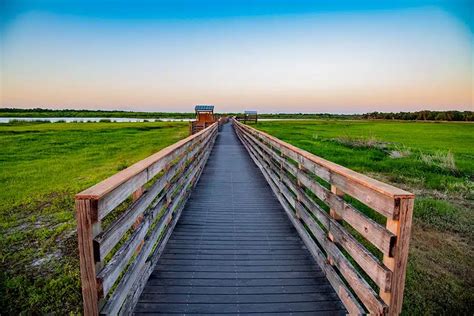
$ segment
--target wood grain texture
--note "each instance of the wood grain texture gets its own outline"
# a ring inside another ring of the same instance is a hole
[[[336,246],[327,237],[325,233],[308,213],[302,208],[301,217],[307,226],[328,255],[328,260],[332,265],[336,266],[349,284],[371,313],[380,314],[384,314],[387,310],[387,306],[378,298],[376,294],[369,285],[360,275],[348,260]],[[287,211],[288,215],[295,218],[293,209],[295,204],[295,199],[282,184],[276,176],[270,176],[283,199],[282,203]],[[302,225],[294,219],[294,225]],[[266,165],[267,170],[272,168],[268,165]]]
[[[326,165],[315,165],[313,160],[308,161],[308,156],[301,157],[301,152],[266,134],[239,123],[235,122],[236,131],[251,156],[262,171],[280,201],[295,224],[302,220],[327,255],[323,255],[325,265],[329,263],[335,266],[370,313],[381,314],[395,314],[400,312],[401,308],[408,247],[407,231],[410,232],[411,220],[407,221],[406,209],[403,200],[413,201],[414,194],[382,185],[382,189],[371,187],[378,181],[367,183],[363,186],[354,185],[353,179],[340,179],[348,174],[339,173],[340,169],[331,169]],[[363,214],[343,199],[343,194],[349,194],[387,217],[387,226],[384,227]],[[361,244],[345,229],[340,221],[346,222],[385,254],[382,263]],[[343,248],[347,253],[367,274],[380,288],[380,296],[375,292],[338,247]],[[326,212],[305,193],[309,189],[314,195],[329,206],[330,211]],[[330,191],[310,176],[311,172],[331,184]],[[345,304],[348,310],[355,309],[350,300],[346,300]],[[344,290],[339,297],[344,301]],[[292,164],[288,159],[296,161],[297,165]],[[396,245],[401,245],[400,251]],[[405,221],[401,224],[401,218]]]
[[[157,162],[168,156],[187,144],[194,141],[202,136],[211,133],[217,129],[217,123],[215,123],[206,129],[201,131],[163,149],[147,158],[140,161],[118,173],[95,185],[87,189],[76,195],[77,199],[83,199],[87,198],[100,199],[108,193],[114,190],[122,184],[128,181],[150,167]],[[157,174],[149,174],[149,180]]]
[[[76,204],[78,223],[78,234],[81,268],[81,279],[84,301],[84,314],[89,315],[98,315],[100,301],[100,313],[117,313],[128,296],[130,288],[138,278],[154,244],[161,234],[162,226],[153,224],[165,206],[170,214],[182,203],[189,184],[196,180],[196,175],[200,174],[203,161],[209,154],[217,134],[216,124],[184,141],[181,141],[138,163],[128,169],[77,195]],[[132,196],[133,204],[124,212],[102,233],[100,221],[128,196]],[[104,262],[105,257],[130,229],[134,231],[123,242],[108,262]],[[142,186],[160,172],[164,173],[145,191]],[[171,215],[165,216],[162,221],[166,227],[172,219]],[[150,236],[148,232],[153,228]]]
[[[247,132],[257,136],[269,143],[272,147],[276,148],[282,152],[287,156],[300,163],[307,169],[323,179],[335,185],[347,194],[349,194],[387,217],[395,218],[398,216],[396,207],[393,202],[396,198],[410,197],[413,198],[413,194],[390,185],[371,178],[326,160],[294,146],[284,142],[266,133],[262,132],[238,122],[234,123]]]
[[[290,205],[281,192],[278,179],[269,166],[264,163],[258,156],[256,151],[249,144],[245,142],[243,134],[239,134],[244,145],[250,153],[250,155],[262,172],[276,196],[295,228],[318,265],[322,268],[326,275],[326,276],[350,314],[358,315],[362,315],[366,313],[364,309],[350,291],[332,267],[328,263],[325,256],[299,221],[295,218],[295,214]]]
[[[322,272],[311,258],[268,185],[229,125],[224,125],[201,177],[189,200],[144,289],[134,312],[143,313],[185,314],[266,313],[291,313],[306,312],[310,314],[325,313],[340,314],[345,313],[344,307]]]
[[[84,315],[98,315],[98,296],[96,282],[96,276],[92,237],[92,229],[93,221],[91,215],[97,213],[97,201],[88,199],[80,199],[75,201],[77,222],[78,243],[79,253],[82,290],[83,302],[83,309]]]
[[[270,157],[274,159],[281,165],[285,166],[286,171],[295,176],[298,183],[307,188],[317,197],[328,205],[337,218],[343,219],[361,234],[365,238],[373,244],[386,255],[390,256],[396,237],[392,232],[363,214],[354,207],[313,179],[303,170],[296,170],[296,166],[292,166],[287,162],[281,161],[281,157],[276,156],[274,152]],[[262,149],[266,147],[262,142],[258,142],[255,138],[250,135],[243,135],[244,139],[253,142]],[[259,152],[263,158],[268,160],[268,157]],[[254,147],[258,152],[261,149]],[[343,192],[339,190],[339,195]]]
[[[388,258],[391,264],[393,272],[393,280],[390,293],[385,292],[381,292],[381,296],[390,306],[389,315],[397,315],[401,313],[403,301],[404,290],[406,271],[408,256],[414,203],[414,199],[410,198],[411,199],[401,199],[398,203],[400,210],[400,216],[398,221],[389,221],[387,224],[387,228],[393,231],[397,236],[397,240],[395,246],[394,255],[393,259]]]
[[[210,169],[205,174],[207,190],[216,194],[204,194],[186,204],[209,158],[217,136],[217,123],[182,141],[175,144],[122,172],[77,195],[78,228],[85,315],[114,314],[127,315],[136,312],[220,313],[232,311],[263,312],[287,312],[296,309],[307,312],[342,311],[340,301],[350,314],[396,314],[401,311],[414,195],[384,184],[378,187],[379,182],[323,160],[266,134],[234,121],[235,134],[229,130],[229,125],[221,125],[224,139],[230,143],[218,149],[222,156],[213,156]],[[280,293],[277,285],[303,288],[315,282],[314,277],[324,281],[334,289],[329,296],[311,292]],[[388,218],[386,228],[375,222],[343,199],[344,193],[352,196]],[[102,233],[99,221],[131,195],[133,199],[131,206]],[[296,247],[286,225],[268,212],[277,208],[273,201],[277,202],[307,248]],[[382,263],[345,229],[346,222],[385,254]],[[229,293],[221,297],[211,286],[221,286],[227,290],[234,286],[250,294],[257,287],[266,287],[270,293],[256,292],[250,296]],[[268,195],[264,189],[256,201],[247,193],[261,177],[275,196]],[[284,261],[301,262],[306,248],[321,270],[316,275],[310,265],[294,265]],[[171,280],[179,293],[149,292],[147,283],[153,282],[152,288],[171,286]],[[230,203],[233,211],[239,202],[239,216],[228,216],[218,211]],[[357,269],[362,268],[381,290],[377,294]],[[202,213],[185,213],[185,225],[179,225],[178,220],[185,209],[206,211]],[[237,137],[251,158],[244,158],[234,144]],[[253,161],[264,177],[255,173],[245,160]],[[316,180],[315,175],[331,184],[331,191]],[[327,212],[314,200],[314,195],[331,209]],[[253,202],[259,210],[258,214],[248,211]],[[156,181],[144,191],[142,186],[152,179]],[[156,270],[162,283],[156,284],[153,280]],[[233,195],[240,193],[247,197],[236,201]],[[103,260],[113,249],[114,253],[108,263]],[[194,283],[206,291],[202,294],[193,288]],[[155,266],[160,258],[169,264]],[[189,286],[185,293],[178,287]],[[230,265],[225,260],[238,260]],[[214,260],[221,260],[224,264],[215,264]],[[249,218],[259,215],[258,221]]]
[[[120,240],[123,236],[143,213],[153,201],[155,206],[160,202],[160,198],[166,197],[164,195],[158,198],[158,194],[167,186],[169,187],[171,181],[183,172],[183,168],[187,167],[188,162],[199,153],[206,149],[209,139],[214,134],[210,134],[198,142],[194,143],[187,151],[183,152],[177,157],[178,161],[174,163],[171,167],[165,166],[164,169],[165,173],[144,193],[124,212],[120,215],[118,219],[103,232],[94,239],[95,252],[96,256],[96,261],[102,261],[106,256]]]
[[[157,245],[155,240],[152,246],[145,249],[148,255],[146,260],[136,273],[136,276],[131,284],[127,284],[127,295],[123,299],[122,303],[119,310],[121,315],[128,315],[135,306],[149,276],[168,240],[180,216],[182,210],[188,198],[193,185],[197,181],[206,162],[214,142],[213,138],[207,145],[201,156],[195,158],[195,166],[188,168],[189,172],[187,172],[178,180],[182,184],[182,188],[169,206],[166,213],[162,217],[156,225],[157,229],[154,231],[159,231],[159,241]],[[150,239],[154,240],[154,237]]]

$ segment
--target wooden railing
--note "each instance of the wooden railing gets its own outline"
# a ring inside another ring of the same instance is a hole
[[[331,284],[349,312],[353,314],[387,314],[394,315],[400,313],[402,304],[414,199],[413,194],[378,181],[323,159],[246,125],[234,120],[233,123],[237,134],[255,162],[259,167],[317,263],[321,266]]]
[[[110,314],[129,314],[133,308],[181,213],[183,207],[193,187],[196,183],[208,158],[217,134],[217,122],[200,132],[178,142],[141,161],[84,191],[76,195],[77,226],[79,247],[82,289],[85,315]]]
[[[204,129],[215,123],[216,122],[204,122],[194,121],[190,121],[190,126],[189,124],[190,131],[190,135],[191,135],[195,134]]]

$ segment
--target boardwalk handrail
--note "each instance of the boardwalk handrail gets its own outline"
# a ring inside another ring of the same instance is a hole
[[[310,252],[321,267],[350,314],[400,314],[402,305],[414,199],[413,194],[368,177],[319,157],[239,122],[232,120],[237,134],[254,161],[258,165]],[[365,214],[374,214],[385,221],[384,226]]]
[[[136,302],[178,219],[191,190],[198,180],[216,138],[218,125],[215,123],[205,129],[162,150],[76,195],[77,228],[78,236],[82,290],[85,315],[109,314],[128,314]]]

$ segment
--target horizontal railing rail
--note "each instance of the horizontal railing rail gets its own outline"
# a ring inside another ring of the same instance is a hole
[[[376,180],[321,158],[237,121],[232,121],[237,134],[252,158],[261,170],[309,250],[324,272],[350,314],[387,314],[394,315],[400,313],[402,305],[414,199],[413,194]]]
[[[132,310],[180,215],[189,194],[199,178],[216,138],[218,126],[217,122],[207,128],[168,147],[76,195],[77,224],[82,288],[85,315],[110,314],[129,314]]]

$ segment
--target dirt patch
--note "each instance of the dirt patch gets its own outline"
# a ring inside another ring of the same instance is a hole
[[[342,145],[353,148],[369,148],[385,150],[391,145],[390,143],[381,141],[376,139],[374,136],[372,136],[365,138],[357,138],[349,136],[345,135],[347,136],[336,137],[338,138],[332,138],[331,140]]]
[[[467,238],[451,232],[440,232],[435,229],[421,225],[416,219],[412,231],[412,238],[410,244],[409,264],[407,272],[405,301],[410,303],[405,310],[405,314],[442,314],[446,315],[453,314],[457,315],[466,314],[472,315],[474,308],[474,273],[474,244]],[[447,293],[440,297],[439,292]]]

